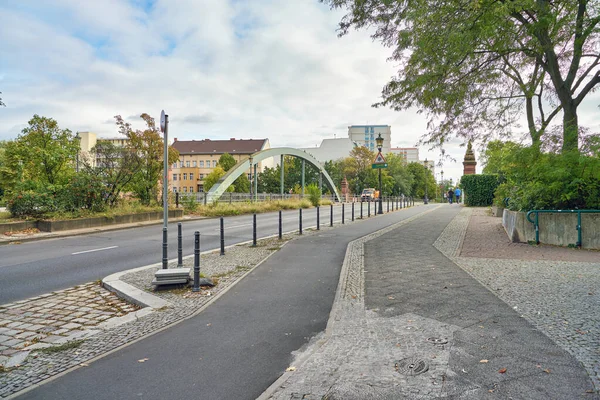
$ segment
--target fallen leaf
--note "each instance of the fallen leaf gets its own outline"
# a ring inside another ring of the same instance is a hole
[[[480,363],[488,363],[488,360],[487,359],[484,359],[480,360]]]
[[[288,367],[286,370],[286,372],[292,372],[296,370],[296,367],[290,366],[292,367]]]
[[[207,324],[205,325],[207,326],[211,326],[213,324],[209,323]]]
[[[484,326],[480,325],[479,328],[484,328]]]
[[[78,365],[86,367],[90,365],[87,363],[81,363]]]
[[[396,347],[401,347],[400,343],[398,343],[397,342]]]
[[[396,298],[392,296],[388,296],[388,299],[393,300]]]
[[[549,374],[551,371],[550,369],[545,369],[542,371]]]
[[[140,363],[142,363],[148,360],[148,358],[144,358],[137,361]]]
[[[505,368],[503,368],[498,371],[498,372],[502,374],[506,373],[507,369]]]

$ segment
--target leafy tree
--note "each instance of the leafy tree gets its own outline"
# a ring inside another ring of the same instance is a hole
[[[321,0],[334,8],[344,8],[349,10],[340,23],[341,36],[351,28],[375,27],[373,38],[393,49],[392,59],[398,63],[398,74],[383,88],[382,101],[375,106],[389,106],[397,111],[415,106],[428,113],[431,130],[422,140],[441,147],[453,135],[485,140],[496,135],[508,135],[512,126],[524,115],[527,120],[529,134],[534,145],[541,141],[548,126],[555,116],[562,112],[562,152],[577,151],[579,136],[578,107],[600,82],[600,54],[598,50],[600,8],[597,0],[529,0],[507,1],[487,0],[423,1],[385,0]]]
[[[225,153],[220,156],[218,163],[223,169],[226,173],[227,172],[237,164],[233,156],[228,153]]]
[[[280,166],[277,166],[273,168],[268,167],[264,169],[262,173],[258,174],[258,192],[263,193],[280,193]]]
[[[57,122],[51,118],[42,117],[34,115],[27,128],[24,128],[16,140],[8,143],[4,149],[4,163],[0,172],[2,183],[7,184],[14,184],[19,180],[30,180],[50,185],[66,183],[74,173],[74,162],[76,158],[78,147],[70,130],[66,129],[60,129]]]
[[[436,186],[435,180],[430,170],[421,164],[420,163],[412,162],[407,165],[408,170],[412,177],[412,185],[410,195],[414,196],[418,198],[423,198],[425,195],[425,187],[427,186],[428,197],[432,197],[435,196]]]
[[[226,174],[223,168],[219,165],[217,165],[210,174],[207,175],[204,180],[204,191],[207,192],[215,185],[220,178]],[[233,192],[235,188],[231,184],[226,190],[226,192]]]
[[[236,179],[233,184],[234,189],[232,190],[238,193],[249,193],[250,191],[250,182],[247,177],[246,174],[242,174],[237,178]]]
[[[363,146],[359,146],[352,149],[349,157],[345,159],[344,166],[344,173],[349,183],[349,188],[356,194],[360,194],[364,188],[374,187],[373,188],[378,187],[378,181],[377,174],[373,168],[372,170],[372,163],[375,158],[376,154]]]
[[[395,195],[399,195],[403,194],[407,195],[412,192],[413,179],[413,175],[410,173],[402,156],[390,153],[385,157],[388,164],[388,167],[386,171],[392,179],[392,188],[390,194]]]

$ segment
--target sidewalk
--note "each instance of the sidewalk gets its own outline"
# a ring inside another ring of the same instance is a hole
[[[574,253],[572,249],[538,248],[511,243],[496,235],[498,223],[485,215],[485,209],[463,209],[456,215],[456,206],[442,205],[424,216],[395,228],[383,230],[351,243],[346,258],[334,307],[330,316],[325,337],[300,354],[284,375],[262,395],[260,399],[428,399],[432,398],[471,399],[499,398],[506,399],[597,399],[600,386],[600,292],[600,267],[596,252]],[[552,261],[576,258],[586,259],[576,262]]]

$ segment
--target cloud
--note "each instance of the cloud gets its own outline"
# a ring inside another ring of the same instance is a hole
[[[190,124],[207,124],[214,123],[216,120],[214,115],[209,113],[205,113],[203,114],[195,114],[185,116],[181,119],[181,123]]]

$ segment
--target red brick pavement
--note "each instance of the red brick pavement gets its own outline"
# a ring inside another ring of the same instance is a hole
[[[546,245],[531,245],[523,243],[511,243],[503,227],[501,218],[491,216],[488,208],[473,208],[473,210],[459,256],[467,257],[530,260],[543,260],[600,263],[600,251],[568,248]]]

